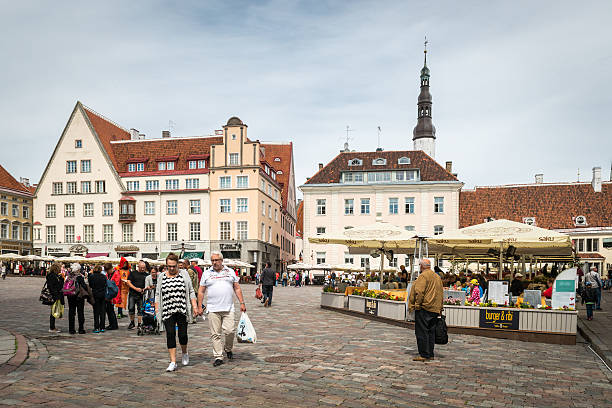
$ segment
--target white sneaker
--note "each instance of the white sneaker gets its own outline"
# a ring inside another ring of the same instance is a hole
[[[49,332],[52,333],[61,333],[61,330],[59,329],[49,329]]]
[[[171,372],[176,370],[177,366],[175,362],[170,362],[170,363],[167,369],[166,370],[167,372]]]
[[[186,354],[182,354],[182,364],[183,366],[187,366],[189,363],[189,357],[188,353],[184,353]]]

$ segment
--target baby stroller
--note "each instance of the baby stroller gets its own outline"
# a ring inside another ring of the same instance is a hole
[[[138,328],[137,335],[153,334],[157,335],[161,334],[160,333],[159,325],[156,317],[154,304],[155,302],[155,289],[150,289],[143,292],[142,313],[143,314],[142,321],[142,325]]]

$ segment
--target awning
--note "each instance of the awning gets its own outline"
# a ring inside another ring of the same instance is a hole
[[[88,252],[85,257],[87,258],[91,258],[103,256],[109,257],[109,253],[108,252],[104,253],[98,253]]]
[[[183,259],[189,259],[198,258],[202,259],[204,255],[204,254],[203,250],[202,252],[187,252],[187,250],[184,254]]]

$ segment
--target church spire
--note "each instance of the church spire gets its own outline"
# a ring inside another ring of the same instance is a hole
[[[433,158],[435,155],[435,127],[432,121],[432,97],[429,91],[430,70],[427,66],[427,46],[428,42],[425,36],[424,49],[424,65],[420,73],[421,90],[418,99],[418,120],[413,132],[413,136],[414,150],[422,150]]]

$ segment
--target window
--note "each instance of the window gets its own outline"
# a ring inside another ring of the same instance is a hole
[[[275,189],[274,192],[274,199],[277,200],[278,200],[278,190]]]
[[[113,216],[113,203],[111,202],[107,202],[103,203],[103,216]]]
[[[77,161],[67,161],[66,164],[66,172],[69,173],[76,173],[77,171]]]
[[[317,215],[325,215],[326,213],[326,199],[318,199],[316,200],[317,206]]]
[[[368,175],[368,182],[390,182],[391,180],[391,172],[369,172]]]
[[[268,205],[268,218],[271,219],[272,219],[272,216],[271,205]]]
[[[316,227],[316,231],[317,235],[320,235],[325,234],[326,230],[326,227]]]
[[[53,193],[54,195],[58,195],[63,194],[63,183],[59,182],[54,182],[53,185]]]
[[[99,193],[106,193],[105,182],[104,180],[100,180],[95,182],[96,188],[96,192]]]
[[[439,235],[443,233],[444,231],[444,227],[441,225],[435,225],[434,228],[434,235]]]
[[[77,182],[67,182],[67,194],[76,194],[77,192]]]
[[[248,188],[248,176],[237,176],[237,188]]]
[[[12,227],[12,239],[15,240],[19,240],[19,232],[20,228],[19,224],[13,224]]]
[[[91,171],[91,160],[81,160],[81,172],[84,173],[90,173]]]
[[[144,204],[144,214],[147,215],[154,215],[155,213],[155,201],[145,201]]]
[[[227,189],[231,188],[231,176],[223,176],[221,177],[220,178],[220,188],[223,189]]]
[[[81,193],[86,194],[92,193],[91,192],[91,182],[89,181],[82,181],[81,184]]]
[[[361,166],[362,164],[362,160],[358,159],[351,159],[353,160],[349,160],[348,165],[351,166]]]
[[[84,225],[83,228],[83,242],[89,243],[94,242],[94,226],[92,225]]]
[[[3,223],[1,224],[0,225],[0,238],[5,239],[9,238],[8,237],[8,224]]]
[[[326,252],[316,252],[316,264],[324,264],[326,261]]]
[[[199,180],[198,178],[194,178],[192,179],[186,179],[186,189],[198,189],[199,187]]]
[[[265,216],[266,214],[265,209],[266,211],[265,202],[264,200],[261,201],[262,211],[262,215]]]
[[[166,190],[178,190],[179,188],[179,180],[177,179],[167,179],[166,182]]]
[[[231,211],[231,200],[229,199],[221,199],[219,200],[220,206],[220,212],[223,213],[230,213]]]
[[[345,253],[344,256],[344,263],[348,264],[352,264],[354,263],[354,259],[353,256],[348,253]]]
[[[47,226],[46,229],[46,239],[47,243],[56,243],[56,227],[54,226]]]
[[[406,197],[405,200],[405,213],[408,214],[413,214],[414,212],[414,205],[415,201],[414,197]]]
[[[167,240],[170,241],[177,241],[178,239],[177,233],[178,229],[177,227],[177,223],[168,223],[167,226]]]
[[[191,169],[197,169],[197,161],[193,160],[192,160],[188,162],[188,168]]]
[[[175,166],[175,162],[171,161],[173,162],[166,162],[166,170],[174,170]]]
[[[410,164],[410,158],[406,157],[402,157],[398,159],[398,164]]]
[[[84,203],[83,206],[83,213],[84,217],[93,217],[94,215],[94,204],[92,203]]]
[[[14,217],[18,217],[19,215],[19,205],[15,204],[13,204],[12,207],[12,216]]]
[[[237,198],[237,212],[241,213],[248,212],[248,198]]]
[[[134,163],[128,163],[128,172],[135,172],[136,170],[136,164]]]
[[[198,241],[201,239],[200,236],[200,223],[198,222],[191,222],[189,223],[190,229],[190,240],[193,241]]]
[[[599,239],[597,238],[588,238],[585,240],[586,246],[586,252],[597,252],[599,249]]]
[[[36,228],[35,230],[34,228],[35,238],[33,239],[40,241],[41,239],[41,228]]]
[[[576,217],[575,216],[574,222],[576,226],[582,226],[587,225],[587,221],[585,216],[581,215],[580,215]]]
[[[198,159],[197,164],[198,169],[202,169],[206,167],[205,162],[206,164],[205,160],[199,160]]]
[[[220,223],[220,227],[219,231],[220,231],[219,239],[223,240],[227,240],[231,239],[231,225],[229,221],[221,221]]]
[[[278,222],[278,210],[276,209],[274,209],[274,216],[275,222]]]
[[[154,190],[159,190],[159,180],[146,180],[145,183],[145,190],[149,191]]]
[[[114,238],[113,237],[113,225],[111,224],[106,224],[104,225],[103,226],[103,241],[106,242],[113,242]]]
[[[140,172],[144,171],[144,163],[140,162],[142,163],[137,163],[136,165],[136,169],[139,173]]]
[[[413,181],[418,179],[418,170],[408,170],[406,171],[400,171],[394,172],[395,174],[395,180],[398,181]]]
[[[268,242],[271,243],[272,243],[272,228],[270,225],[268,228]]]
[[[133,240],[133,224],[122,224],[122,238],[123,242],[132,242]]]
[[[139,181],[128,181],[127,184],[127,190],[130,191],[139,191]]]
[[[444,211],[444,197],[434,197],[434,213],[443,213]]]
[[[391,261],[389,262],[389,266],[392,267],[393,267],[397,268],[398,266],[398,259],[397,257],[393,257]]]
[[[411,225],[406,226],[405,227],[404,226],[405,230],[410,231],[415,231],[415,226]]]
[[[363,173],[359,172],[360,173],[353,173],[354,177],[354,182],[363,182]]]
[[[177,200],[168,200],[167,203],[167,214],[170,215],[176,215],[177,213]]]
[[[82,140],[78,139],[76,140],[75,141],[75,148],[82,148]]]
[[[155,241],[155,224],[153,223],[145,223],[144,225],[144,229],[145,233],[144,236],[144,240],[147,242],[151,242]]]
[[[164,162],[158,162],[158,169],[159,171],[163,171],[166,170],[166,163]]]
[[[272,189],[271,184],[267,184],[267,194],[270,196],[272,196]]]
[[[55,218],[56,216],[56,205],[54,204],[47,204],[46,207],[46,218]]]
[[[74,204],[70,203],[72,204],[65,204],[65,217],[74,217],[75,215],[75,208]]]
[[[74,243],[75,241],[75,229],[74,225],[65,225],[65,243]]]
[[[283,173],[283,171],[282,170],[278,170],[277,173],[278,175],[282,175]]]
[[[261,180],[261,189],[265,194],[265,181],[263,180]]]
[[[377,158],[372,161],[372,165],[386,165],[387,162],[386,159],[382,158]]]
[[[229,155],[230,163],[228,164],[233,165],[238,165],[239,163],[239,154],[237,153],[230,153]]]
[[[389,198],[389,213],[392,214],[398,214],[398,198]]]
[[[350,215],[354,214],[354,199],[345,199],[344,202],[344,214],[346,215]]]
[[[360,264],[361,268],[369,268],[370,264],[369,259],[369,257],[362,257],[360,260]]]
[[[353,180],[353,173],[347,172],[348,173],[343,173],[343,182],[352,182]]]
[[[197,200],[190,200],[189,203],[189,213],[192,214],[200,214],[201,212],[201,204],[199,199]]]
[[[23,226],[22,229],[22,239],[26,241],[29,241],[30,239],[30,230],[28,226]]]
[[[25,206],[23,206],[22,209],[22,218],[27,219],[29,218],[29,207]]]
[[[8,204],[4,202],[3,201],[0,205],[0,214],[3,215],[8,215]]]
[[[261,225],[261,241],[265,241],[265,226],[263,222]]]
[[[244,240],[248,239],[248,222],[246,221],[237,221],[236,224],[236,239],[240,240]]]

